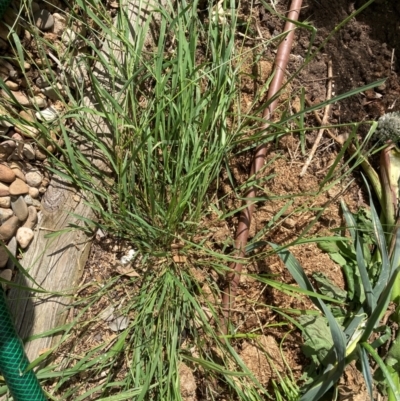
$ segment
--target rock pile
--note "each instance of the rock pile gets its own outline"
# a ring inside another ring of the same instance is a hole
[[[49,183],[49,178],[48,173],[44,170],[34,166],[27,162],[14,162],[0,164],[0,239],[7,247],[10,252],[16,257],[17,245],[22,249],[26,249],[32,241],[34,234],[34,229],[38,220],[38,212],[41,206],[40,197],[46,190]],[[3,245],[0,249],[0,269],[6,269],[0,272],[0,276],[4,278],[10,278],[14,265]]]
[[[58,0],[51,0],[44,2],[31,2],[26,15],[10,7],[0,24],[0,50],[6,57],[0,58],[0,77],[3,83],[0,95],[0,239],[4,245],[0,245],[0,277],[10,281],[14,265],[5,246],[12,255],[16,256],[18,247],[24,251],[32,241],[41,205],[40,199],[49,184],[50,178],[45,166],[47,155],[55,151],[54,143],[63,144],[58,138],[59,133],[52,123],[61,118],[65,107],[68,87],[73,88],[85,81],[85,69],[79,66],[80,41],[86,34],[85,27],[77,21],[70,21],[61,13],[62,3]],[[24,49],[24,61],[20,56],[15,54],[15,46],[9,46],[13,38],[10,32],[10,26],[13,30],[13,35],[18,35]],[[59,61],[70,54],[68,65],[64,65]],[[50,57],[43,60],[44,52]],[[46,48],[46,43],[52,43],[51,47]],[[39,43],[38,38],[43,38],[43,43]],[[51,138],[51,143],[45,138]]]

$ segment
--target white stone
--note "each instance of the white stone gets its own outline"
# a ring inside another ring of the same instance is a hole
[[[21,248],[24,249],[28,247],[34,236],[33,230],[27,227],[20,227],[17,231],[16,235],[16,239]]]
[[[31,187],[39,188],[37,187],[39,187],[41,183],[43,178],[41,174],[37,171],[31,171],[25,174],[26,183]]]

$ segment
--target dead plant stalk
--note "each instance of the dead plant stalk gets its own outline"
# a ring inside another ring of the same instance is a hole
[[[330,102],[325,108],[325,109],[321,124],[321,128],[319,129],[318,134],[308,157],[300,173],[300,177],[304,176],[310,164],[315,153],[322,138],[325,128],[324,126],[327,124],[329,118],[329,114],[331,107]],[[327,92],[326,101],[330,100],[332,96],[332,62],[330,59],[328,62],[328,73]]]
[[[235,247],[237,254],[237,261],[230,264],[230,270],[227,274],[227,285],[223,292],[222,300],[223,316],[221,324],[222,331],[225,335],[227,332],[231,308],[233,307],[238,287],[240,280],[240,276],[244,262],[245,249],[248,239],[252,216],[254,209],[254,199],[256,196],[256,189],[254,186],[249,189],[245,195],[245,199],[246,206],[242,211],[240,216],[235,238]],[[287,34],[285,38],[279,46],[275,62],[274,76],[270,85],[268,92],[267,101],[273,98],[281,89],[284,76],[289,59],[294,35],[295,24],[291,21],[297,21],[299,16],[302,4],[302,0],[292,0],[284,30]],[[259,145],[256,149],[250,172],[250,177],[254,177],[260,170],[264,163],[268,148],[267,143]],[[265,132],[269,126],[269,122],[278,102],[278,98],[275,98],[264,111],[263,118],[265,121],[260,128],[261,132]]]

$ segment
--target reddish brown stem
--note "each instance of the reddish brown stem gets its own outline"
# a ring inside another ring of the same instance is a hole
[[[227,275],[227,285],[223,292],[222,303],[223,313],[222,330],[226,335],[230,313],[234,303],[240,279],[243,263],[242,259],[245,255],[245,249],[248,239],[252,215],[254,208],[254,199],[256,195],[256,191],[255,187],[251,187],[245,195],[247,207],[242,210],[235,238],[235,245],[238,260],[230,265],[230,271]],[[289,58],[293,41],[295,24],[293,22],[287,21],[283,30],[288,33],[279,46],[275,61],[274,75],[268,91],[267,101],[274,97],[278,93],[281,88]],[[250,177],[255,177],[262,167],[264,163],[267,150],[267,144],[262,144],[256,148],[250,172]],[[265,121],[260,128],[261,132],[265,132],[269,125],[269,121],[278,103],[278,98],[275,98],[264,111],[263,118]],[[292,0],[288,15],[288,19],[294,21],[298,20],[302,3],[302,0]]]

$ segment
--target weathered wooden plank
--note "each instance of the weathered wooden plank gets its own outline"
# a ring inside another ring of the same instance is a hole
[[[48,234],[56,231],[63,230],[69,226],[82,224],[81,220],[70,213],[91,219],[95,217],[93,213],[84,203],[83,196],[70,186],[57,177],[53,177],[42,202],[42,212],[36,231],[34,240],[24,255],[21,263],[36,283],[48,291],[60,293],[70,289],[79,284],[90,249],[90,238],[81,231],[76,230],[65,232],[56,237],[48,238]],[[14,288],[9,293],[10,306],[16,322],[16,327],[21,337],[25,339],[30,336],[45,332],[65,322],[66,316],[66,306],[69,301],[68,297],[55,295],[40,295],[36,293]],[[142,0],[127,0],[127,4],[123,11],[127,13],[130,19],[132,28],[136,27],[136,21],[145,21],[151,13],[156,3],[149,2],[144,6]],[[54,340],[51,336],[30,341],[26,345],[27,356],[32,360],[38,357],[40,352],[51,347]],[[103,56],[107,58],[112,54],[118,59],[122,61],[124,56],[119,49],[123,48],[116,43],[112,43],[106,38],[102,50]],[[107,124],[103,121],[94,119],[92,123],[93,131],[105,137],[110,134]],[[97,63],[93,68],[100,82],[110,82],[101,64]],[[89,91],[86,95],[85,104],[90,107],[96,107],[95,98]],[[33,289],[33,284],[27,281],[23,275],[19,274],[17,283]],[[155,24],[149,32],[152,36],[157,30]],[[141,4],[140,17],[138,4]],[[133,28],[131,36],[135,36]]]

